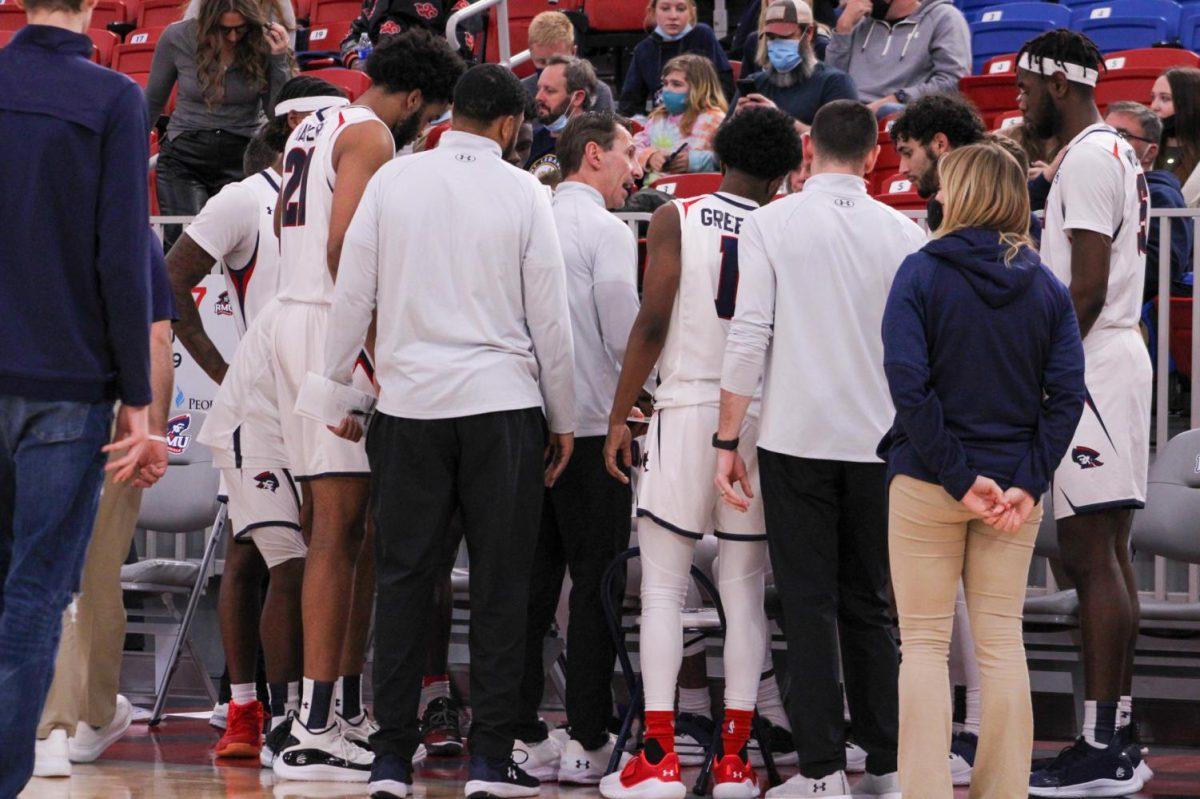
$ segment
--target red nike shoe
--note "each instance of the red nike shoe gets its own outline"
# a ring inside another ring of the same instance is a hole
[[[215,747],[215,755],[219,757],[244,758],[258,758],[262,749],[263,709],[261,702],[256,700],[249,703],[240,705],[231,701],[229,705],[227,726],[224,734]]]
[[[688,790],[682,781],[678,755],[673,752],[666,754],[658,764],[652,764],[647,760],[644,751],[629,761],[621,771],[605,776],[600,783],[600,794],[607,799],[684,799]]]
[[[736,754],[729,754],[720,759],[713,768],[714,783],[713,794],[714,799],[756,799],[761,793],[755,770],[751,765],[745,762]]]

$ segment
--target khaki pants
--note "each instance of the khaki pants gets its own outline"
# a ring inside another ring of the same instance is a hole
[[[1023,799],[1027,797],[1033,734],[1031,694],[1022,636],[1022,617],[1028,571],[1042,510],[1039,505],[1016,534],[1001,533],[975,517],[939,486],[898,475],[889,488],[889,547],[892,578],[900,620],[902,651],[899,691],[899,779],[906,799],[948,799],[954,795],[948,763],[952,728],[952,707],[947,664],[959,578],[963,581],[982,682],[981,728],[969,796],[973,799]]]
[[[56,660],[54,677],[37,732],[38,739],[45,739],[53,729],[64,729],[72,737],[80,720],[96,728],[112,722],[119,685],[126,620],[119,573],[129,551],[140,507],[142,491],[127,483],[115,483],[107,475],[84,566],[80,594],[64,614],[61,640]]]

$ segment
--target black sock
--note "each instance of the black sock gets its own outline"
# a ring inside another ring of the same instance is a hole
[[[302,721],[307,729],[314,732],[326,729],[329,725],[329,720],[334,688],[334,681],[313,681],[310,696],[304,698],[302,706]]]
[[[286,711],[286,705],[288,693],[288,682],[268,683],[269,705],[270,713],[272,717],[279,717],[284,715]]]
[[[361,699],[361,675],[344,675],[342,679],[342,716],[349,720],[356,719],[362,714]]]
[[[646,738],[644,746],[644,754],[647,761],[653,765],[657,765],[664,758],[666,753],[663,748],[657,740],[653,738]]]
[[[1111,742],[1116,731],[1117,701],[1097,701],[1095,740],[1106,745]]]

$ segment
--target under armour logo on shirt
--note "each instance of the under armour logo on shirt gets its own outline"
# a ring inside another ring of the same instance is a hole
[[[824,782],[814,783],[812,787],[812,791],[817,792],[822,792],[826,791],[826,786]]]

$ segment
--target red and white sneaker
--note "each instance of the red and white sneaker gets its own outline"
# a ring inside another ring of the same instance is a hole
[[[714,781],[713,794],[714,799],[755,799],[761,795],[761,791],[755,769],[736,754],[729,754],[720,759],[715,765],[712,772]]]
[[[264,720],[262,703],[255,700],[244,705],[240,705],[231,701],[229,705],[227,726],[224,734],[215,747],[215,755],[219,757],[242,758],[259,758],[262,746],[262,733]]]
[[[607,775],[600,781],[599,790],[604,799],[684,799],[688,790],[682,781],[678,755],[673,752],[666,754],[658,764],[652,764],[647,760],[644,751],[629,761],[621,771]]]

